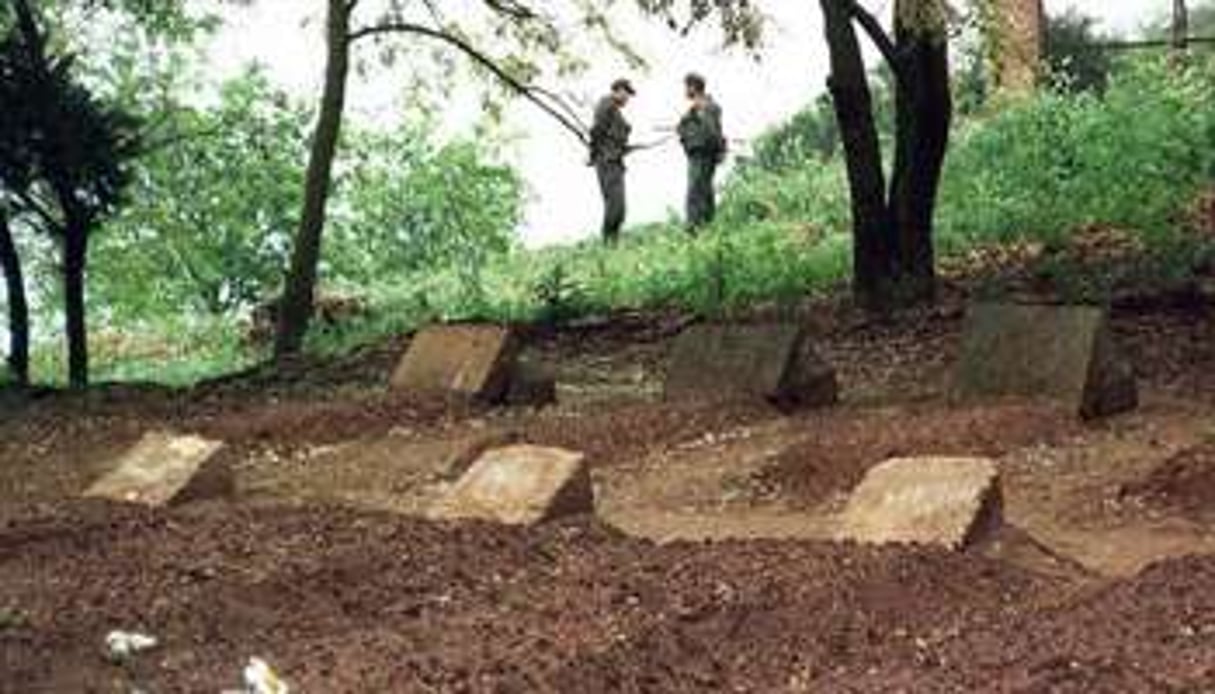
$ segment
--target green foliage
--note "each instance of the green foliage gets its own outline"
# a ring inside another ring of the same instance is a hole
[[[118,329],[96,328],[90,333],[91,369],[94,379],[99,382],[116,381],[155,382],[171,385],[186,386],[203,379],[245,368],[257,362],[261,356],[244,345],[239,325],[232,321],[213,318],[165,315],[152,320],[128,323]],[[62,352],[46,349],[35,351],[33,367],[36,373],[47,375],[55,383],[66,368]]]
[[[183,310],[219,315],[242,311],[274,293],[281,279],[297,217],[307,146],[309,115],[306,109],[273,87],[255,70],[222,85],[216,107],[185,109],[175,117],[178,134],[141,162],[132,203],[106,227],[95,248],[94,297],[122,320],[142,320]],[[418,126],[380,134],[353,127],[347,129],[347,149],[335,184],[330,231],[324,255],[323,276],[329,284],[362,288],[387,276],[409,274],[427,267],[463,265],[472,272],[490,255],[509,249],[522,209],[522,186],[514,171],[491,162],[486,147],[466,141],[437,145],[433,134]]]
[[[747,164],[768,171],[784,171],[799,167],[816,158],[826,160],[836,156],[840,147],[840,135],[829,96],[823,95],[812,104],[795,114],[789,121],[762,134],[754,143],[752,159]]]
[[[516,321],[560,320],[627,309],[681,308],[715,316],[761,300],[790,301],[812,292],[828,290],[846,274],[849,238],[839,234],[824,238],[810,237],[801,226],[777,223],[753,224],[737,231],[719,223],[693,239],[675,222],[626,236],[617,247],[609,249],[596,242],[532,251],[517,250],[491,259],[480,274],[483,290],[478,301],[468,302],[458,269],[430,270],[377,286],[370,293],[371,319],[338,335],[314,335],[317,345],[352,344],[379,334],[387,325],[408,326],[431,320],[451,321],[481,319]]]
[[[131,204],[105,230],[94,250],[94,295],[121,316],[136,319],[184,310],[220,314],[252,304],[279,282],[298,205],[298,183],[302,178],[308,118],[306,111],[272,88],[261,74],[252,71],[222,86],[219,105],[211,110],[187,109],[175,116],[180,135],[142,160]]]
[[[1130,62],[1112,80],[1103,97],[1089,93],[1069,95],[1048,91],[986,119],[971,122],[956,132],[943,183],[938,228],[945,242],[1037,237],[1055,240],[1075,227],[1099,222],[1155,234],[1172,226],[1173,216],[1210,180],[1215,169],[1215,83],[1209,65],[1196,65],[1185,71],[1171,70],[1164,58]]]
[[[507,251],[514,243],[514,231],[522,219],[523,185],[514,170],[491,162],[486,146],[465,140],[435,146],[435,137],[421,128],[406,128],[394,133],[354,132],[345,157],[354,163],[347,172],[339,174],[337,182],[338,198],[331,216],[326,259],[327,274],[336,281],[364,287],[387,274],[404,274],[438,266],[459,265],[474,269],[489,257]]]
[[[719,211],[719,223],[724,226],[739,227],[754,223],[779,222],[801,226],[811,235],[830,231],[844,233],[849,227],[849,202],[845,174],[841,160],[824,162],[812,156],[799,167],[783,171],[771,171],[760,169],[745,169],[739,172],[727,183]]]
[[[559,262],[554,264],[536,282],[534,292],[539,305],[537,321],[549,325],[558,325],[582,313],[586,301],[586,297],[581,285],[571,278],[564,264]]]

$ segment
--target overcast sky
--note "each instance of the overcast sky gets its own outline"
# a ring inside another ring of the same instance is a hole
[[[691,69],[707,75],[711,91],[724,108],[727,135],[745,140],[786,118],[823,90],[827,60],[816,3],[806,0],[761,0],[760,5],[770,16],[761,62],[719,47],[719,35],[707,30],[681,40],[653,22],[628,26],[630,42],[644,54],[652,67],[646,74],[630,74],[640,93],[627,111],[637,140],[653,139],[655,129],[676,122],[683,107],[681,77]],[[597,233],[600,207],[593,171],[585,166],[585,153],[579,143],[528,104],[519,103],[510,109],[506,123],[519,136],[506,155],[523,172],[531,191],[526,226],[520,231],[529,246],[572,241]],[[276,82],[313,99],[322,76],[324,51],[319,21],[302,24],[310,12],[315,19],[323,4],[318,0],[262,0],[219,36],[213,55],[225,71],[235,71],[248,60],[265,63]],[[631,223],[657,220],[682,207],[684,163],[677,146],[634,154],[629,163],[629,219]],[[1099,19],[1107,32],[1126,33],[1169,11],[1171,0],[1046,0],[1047,11],[1054,14],[1072,8]],[[369,80],[356,77],[350,96],[356,117],[391,121],[395,110],[385,97],[398,91],[391,79]],[[606,55],[591,71],[572,82],[552,86],[573,94],[587,110],[615,76],[627,73],[623,65]],[[459,101],[451,107],[448,122],[466,123],[474,116],[467,104]],[[885,17],[893,0],[867,0],[865,4]]]

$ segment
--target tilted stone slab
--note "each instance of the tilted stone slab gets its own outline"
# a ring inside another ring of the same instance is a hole
[[[391,379],[393,389],[413,392],[424,396],[466,399],[492,403],[500,402],[506,395],[515,361],[518,355],[518,342],[513,331],[506,327],[482,325],[438,326],[425,328],[416,334]]]
[[[183,436],[168,432],[153,432],[147,434],[130,450],[116,462],[112,470],[86,490],[85,496],[156,506],[230,495],[235,487],[230,466],[214,459],[224,443],[195,436]]]
[[[903,543],[931,544],[959,550],[1000,526],[1002,501],[998,470],[994,461],[978,458],[905,458],[889,460],[871,469],[851,496],[840,520],[838,539],[874,544]]]
[[[1138,403],[1137,387],[1132,367],[1118,352],[1109,331],[1106,311],[1097,307],[1000,304],[979,304],[971,307],[965,331],[962,354],[955,381],[955,395],[964,400],[1011,396],[1055,399],[1072,407],[1084,418],[1103,417],[1134,409]]]
[[[588,466],[582,453],[561,449],[527,445],[514,445],[486,451],[432,509],[432,517],[440,519],[474,519],[514,525],[530,525],[565,516],[594,513],[594,494]]]
[[[789,324],[741,325],[696,325],[685,330],[675,340],[664,385],[664,397],[670,401],[691,399],[717,401],[764,399],[785,408],[818,407],[832,405],[838,401],[838,386],[834,369],[817,355],[803,328]]]

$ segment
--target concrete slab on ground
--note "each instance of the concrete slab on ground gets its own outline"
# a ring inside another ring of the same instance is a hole
[[[517,338],[511,328],[489,325],[463,325],[459,326],[434,326],[422,329],[414,337],[391,379],[392,389],[417,393],[424,396],[468,399],[493,403],[501,401],[506,396],[519,347]]]
[[[486,451],[448,491],[432,509],[431,516],[440,519],[475,519],[515,525],[531,525],[563,516],[594,512],[594,496],[589,470],[583,454],[573,451],[529,445],[514,445]]]
[[[170,432],[152,432],[145,435],[138,444],[116,461],[111,471],[96,482],[85,492],[86,496],[153,506],[160,506],[192,500],[230,495],[235,484],[230,466],[214,460],[215,455],[225,446],[222,442],[209,440],[199,437],[178,435]]]
[[[689,327],[675,339],[664,387],[664,397],[668,400],[692,399],[714,401],[765,399],[779,406],[790,408],[828,406],[838,400],[838,387],[834,369],[818,356],[802,327],[790,324],[744,325],[706,325]]]
[[[892,459],[872,468],[852,494],[842,515],[838,532],[838,539],[875,544],[902,543],[933,544],[953,549],[964,548],[1000,524],[1001,494],[998,469],[993,460],[978,458],[930,458]]]
[[[1084,418],[1102,417],[1134,409],[1139,402],[1133,369],[1119,354],[1109,330],[1106,310],[1097,307],[999,304],[976,304],[970,310],[965,331],[962,354],[955,379],[955,395],[964,400],[1012,396],[1055,399],[1064,402]]]

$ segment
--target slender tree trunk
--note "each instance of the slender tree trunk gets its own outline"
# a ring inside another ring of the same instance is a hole
[[[938,190],[947,148],[952,114],[952,103],[948,67],[948,49],[945,36],[896,25],[896,44],[905,61],[897,72],[896,107],[896,149],[891,190],[891,204],[898,233],[899,303],[915,304],[932,301],[935,296],[935,250],[933,240],[933,229]]]
[[[859,42],[850,16],[838,0],[820,0],[825,20],[825,32],[830,53],[831,73],[828,82],[844,148],[849,179],[853,230],[853,291],[858,302],[870,309],[881,310],[889,307],[892,296],[891,281],[897,274],[897,258],[893,219],[886,200],[886,184],[882,165],[880,143],[873,114],[873,103]]]
[[[1173,15],[1171,37],[1174,58],[1184,57],[1188,47],[1189,35],[1189,15],[1185,0],[1173,0]]]
[[[311,318],[328,196],[331,184],[331,172],[340,133],[349,67],[349,36],[351,4],[348,0],[329,0],[327,27],[328,53],[324,86],[319,115],[312,142],[306,177],[303,208],[295,239],[291,265],[280,304],[275,345],[275,355],[279,360],[299,352]]]
[[[13,379],[22,387],[29,384],[29,351],[30,337],[29,314],[22,269],[9,221],[7,210],[0,208],[0,263],[5,277],[9,314],[10,347],[8,361]]]
[[[89,381],[89,362],[87,340],[85,289],[85,271],[86,267],[89,225],[88,221],[80,215],[68,212],[63,243],[63,267],[65,323],[68,351],[68,368],[69,386],[77,391],[87,388]]]

